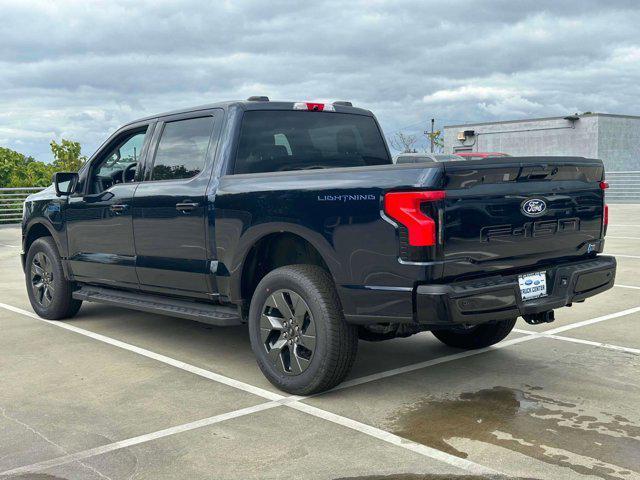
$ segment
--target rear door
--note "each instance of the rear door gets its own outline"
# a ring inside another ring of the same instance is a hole
[[[483,274],[545,263],[553,259],[577,257],[601,250],[604,196],[599,183],[603,178],[602,161],[568,157],[506,157],[475,161],[446,163],[444,180],[446,192],[443,231],[444,277],[459,278],[466,275]]]
[[[136,271],[143,290],[198,296],[206,296],[212,292],[210,268],[212,253],[208,246],[206,229],[208,208],[207,193],[216,145],[220,114],[220,110],[209,110],[163,118],[159,121],[154,138],[154,143],[145,170],[145,181],[140,184],[134,197],[133,221],[136,255]]]

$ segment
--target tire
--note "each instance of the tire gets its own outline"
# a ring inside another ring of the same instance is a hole
[[[260,369],[268,380],[279,389],[291,394],[308,395],[328,390],[340,383],[350,371],[356,356],[358,341],[357,328],[346,323],[332,278],[325,270],[313,265],[292,265],[273,270],[260,281],[252,297],[249,314],[249,328],[251,345]]]
[[[27,255],[25,273],[27,291],[32,308],[42,318],[53,320],[59,320],[72,317],[79,311],[82,301],[72,299],[73,283],[66,280],[57,248],[54,241],[51,237],[42,237],[35,240],[30,247]]]
[[[507,337],[514,327],[517,318],[506,320],[493,322],[479,325],[468,328],[462,327],[454,327],[449,329],[433,330],[432,332],[435,337],[445,344],[452,347],[464,349],[477,349],[487,347],[495,344]]]

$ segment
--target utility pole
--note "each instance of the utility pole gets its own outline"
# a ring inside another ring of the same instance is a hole
[[[432,118],[431,121],[431,126],[430,145],[430,152],[433,153],[434,151],[434,118]]]

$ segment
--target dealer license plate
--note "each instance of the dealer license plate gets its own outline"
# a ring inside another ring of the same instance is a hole
[[[518,277],[520,290],[523,301],[539,298],[547,295],[547,289],[546,274],[545,270],[540,272],[531,273],[520,275]]]

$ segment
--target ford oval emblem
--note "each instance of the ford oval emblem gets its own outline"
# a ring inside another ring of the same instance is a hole
[[[537,217],[543,215],[546,211],[547,208],[545,200],[534,198],[525,201],[522,203],[521,208],[523,214],[529,217]]]

